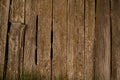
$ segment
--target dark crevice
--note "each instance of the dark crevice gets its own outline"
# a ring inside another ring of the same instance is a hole
[[[12,0],[10,0],[10,5],[12,5]]]
[[[51,19],[51,38],[50,36],[51,40],[50,38],[51,42],[50,40],[51,44],[50,57],[51,63],[51,76],[50,80],[52,80],[52,73],[53,75],[52,70],[52,66],[53,54],[53,0],[52,1],[52,5],[50,6],[52,6]]]
[[[109,0],[110,14],[109,12],[110,16],[110,80],[112,80],[112,25],[111,12],[111,0]]]
[[[95,13],[96,13],[97,1],[98,0],[95,0]],[[96,16],[95,15],[95,17],[96,17]]]
[[[26,29],[27,26],[25,20],[26,16],[25,18],[26,12],[26,0],[24,2],[24,20],[23,24],[25,25],[24,33],[23,34],[23,51],[22,56],[23,54],[22,61],[22,75],[24,75],[24,57],[25,45],[25,41]]]
[[[38,14],[36,17],[36,44],[35,57],[35,63],[37,66],[37,48],[38,36]]]
[[[52,48],[53,40],[53,30],[51,30],[51,52],[50,57],[52,61],[53,58],[53,46]]]
[[[51,80],[52,80],[52,65],[53,53],[53,29],[51,27],[51,48],[50,53],[51,65]]]
[[[8,55],[9,51],[8,53],[9,45],[9,35],[11,24],[11,22],[8,22],[8,26],[7,33],[6,42],[5,53],[4,66],[3,76],[3,80],[7,79],[6,78],[7,69],[8,59]]]
[[[7,25],[7,29],[6,40],[5,50],[4,63],[3,76],[2,80],[6,80],[7,69],[8,61],[8,55],[9,51],[8,53],[9,45],[9,35],[11,24],[10,20],[9,22],[10,18],[10,8],[12,4],[12,0],[10,0],[9,5],[8,18],[7,23],[8,21]]]
[[[24,64],[24,51],[25,43],[25,39],[26,29],[26,25],[24,23],[25,27],[23,35],[23,52],[22,56],[23,54],[22,61],[22,68]]]
[[[95,50],[96,46],[95,43],[96,45],[96,40],[95,38],[94,40],[94,49],[93,47],[94,53],[94,60],[93,58],[94,62],[94,66],[93,64],[94,68],[93,66],[94,72],[94,79],[93,80],[97,79],[96,78],[95,75],[96,71],[95,68],[96,60],[95,56],[96,58],[96,48]],[[96,17],[97,5],[97,0],[95,0],[95,31],[96,31]],[[96,38],[96,34],[95,37]],[[95,32],[95,33],[96,33],[96,32]]]
[[[26,12],[26,0],[24,0],[24,25],[26,22],[26,16],[25,18]]]

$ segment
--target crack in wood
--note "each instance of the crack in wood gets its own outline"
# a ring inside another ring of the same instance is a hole
[[[37,66],[37,48],[38,36],[38,14],[36,17],[36,44],[35,57],[35,63]]]
[[[5,53],[4,66],[3,76],[3,80],[7,79],[6,78],[7,67],[8,61],[8,54],[9,44],[9,40],[8,42],[9,38],[9,34],[11,25],[11,22],[8,22],[8,26],[7,33],[6,42]]]
[[[51,48],[50,53],[51,65],[51,79],[49,80],[52,80],[52,73],[53,75],[52,70],[52,66],[53,54],[53,0],[52,1],[52,7],[51,18],[52,16],[51,21]]]

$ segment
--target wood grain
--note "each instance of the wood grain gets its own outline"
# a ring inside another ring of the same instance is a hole
[[[105,1],[99,0],[97,0],[96,7],[96,21],[95,36],[95,49],[94,47],[95,55],[95,80],[110,80],[110,54],[111,56],[110,51],[110,13],[109,15],[110,11],[110,7],[109,4],[110,6],[109,0],[103,0]]]
[[[66,51],[67,40],[67,36],[66,32],[67,28],[67,0],[61,0],[63,1],[59,0],[53,0],[53,57],[52,64],[52,68],[53,76],[52,74],[53,80],[66,80],[67,78],[67,66],[66,68],[67,60],[67,56],[66,58],[67,54]]]
[[[26,23],[25,37],[24,52],[24,66],[23,79],[32,80],[30,79],[36,78],[35,72],[36,72],[35,56],[36,44],[36,5],[37,1],[30,0],[26,0],[25,5],[25,25]]]
[[[37,67],[38,77],[39,75],[40,79],[37,80],[50,80],[51,78],[51,62],[50,57],[51,41],[51,26],[52,14],[51,16],[52,10],[52,0],[38,0],[37,8],[38,20],[38,29],[37,42],[38,40],[37,45]]]
[[[19,23],[12,23],[10,30],[8,44],[8,66],[7,71],[6,80],[18,80],[20,77],[20,72],[21,66],[22,68],[21,61],[20,62],[22,54],[21,51],[22,47],[21,43],[22,45],[21,41],[23,38],[22,39],[23,35],[25,26]]]
[[[94,49],[93,51],[94,47],[95,33],[95,1],[93,0],[85,0],[85,64],[84,62],[85,66],[85,73],[84,71],[85,75],[84,73],[85,79],[86,80],[93,80],[94,78]]]
[[[9,13],[9,9],[10,1],[8,0],[4,1],[6,0],[0,0],[0,80],[2,80],[3,74],[4,67],[3,69],[4,65],[4,62],[6,50],[6,39],[7,33],[8,21]]]
[[[68,79],[71,80],[83,80],[84,78],[84,46],[85,48],[84,39],[85,38],[84,35],[85,37],[84,32],[84,0],[69,0],[68,3],[68,34],[67,49],[67,71]]]
[[[111,77],[112,75],[112,80],[120,80],[120,0],[111,0],[111,20],[112,32],[112,36],[111,34],[112,38],[112,74]]]
[[[24,18],[25,14],[24,16],[25,11],[24,13],[25,9],[25,0],[11,0],[10,13],[10,21],[13,22],[17,22],[24,23]]]

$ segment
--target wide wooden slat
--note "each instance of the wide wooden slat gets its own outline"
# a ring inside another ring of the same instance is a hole
[[[36,7],[37,1],[31,0],[26,0],[25,3],[26,7],[25,5],[25,22],[26,26],[25,35],[24,52],[24,62],[23,66],[24,66],[23,72],[24,70],[22,78],[26,80],[30,80],[36,78],[37,76],[35,74],[36,70],[35,57],[36,43]]]
[[[50,57],[51,41],[51,24],[52,16],[51,18],[52,8],[52,0],[38,0],[37,8],[38,20],[38,29],[37,36],[36,40],[37,38],[37,44],[36,42],[37,46],[37,54],[36,52],[37,56],[37,64],[36,62],[37,68],[37,73],[38,71],[37,75],[39,76],[38,80],[50,80],[51,78],[51,62]]]
[[[8,64],[7,69],[6,80],[18,80],[20,77],[20,70],[22,66],[20,63],[21,61],[20,62],[22,54],[21,52],[22,48],[21,41],[23,39],[23,35],[25,26],[19,23],[12,23],[10,30],[8,44]]]
[[[85,64],[84,62],[85,66],[85,73],[84,71],[85,75],[84,73],[85,79],[86,80],[93,80],[94,78],[94,53],[93,55],[94,51],[93,52],[94,47],[95,33],[95,1],[93,0],[85,0]]]
[[[10,21],[13,22],[17,22],[24,23],[24,18],[25,4],[25,0],[11,0],[10,13]]]
[[[53,80],[66,80],[67,78],[67,65],[66,67],[67,63],[67,57],[66,57],[67,55],[66,50],[67,40],[67,36],[66,32],[67,28],[67,0],[53,0],[53,38],[54,36],[53,41],[53,55],[52,66],[52,70],[53,76],[52,74]]]
[[[111,0],[111,15],[112,13],[111,17],[111,21],[112,19],[111,23],[112,25],[111,24],[112,28],[112,73],[111,77],[112,75],[112,80],[120,80],[120,0]]]
[[[83,80],[84,78],[84,49],[85,45],[84,42],[85,44],[84,40],[85,36],[84,38],[84,0],[68,0],[68,33],[67,37],[68,35],[67,44],[67,71],[68,79],[71,80]]]
[[[4,60],[6,47],[6,43],[7,29],[8,25],[6,24],[8,24],[8,20],[9,10],[10,1],[8,0],[4,1],[6,0],[0,0],[0,80],[2,80],[3,74],[4,67],[3,69],[4,65]]]
[[[110,80],[110,13],[109,15],[110,11],[109,0],[97,0],[96,7],[96,21],[95,36],[95,49],[94,47],[95,55],[95,80]]]

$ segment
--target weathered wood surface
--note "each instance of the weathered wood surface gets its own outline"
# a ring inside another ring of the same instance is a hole
[[[25,26],[20,23],[12,23],[10,27],[10,32],[8,34],[9,37],[8,38],[9,43],[8,44],[8,54],[9,52],[8,57],[8,66],[5,80],[18,80],[19,79],[21,74],[20,75],[22,65],[21,61],[23,54],[22,53],[22,49],[23,45],[22,47],[22,41],[24,32]]]
[[[96,20],[95,35],[95,44],[94,48],[95,56],[95,80],[110,80],[110,71],[111,73],[110,68],[110,45],[111,47],[110,43],[111,39],[110,41],[110,5],[109,0],[103,0],[105,1],[99,0],[97,0],[96,7]]]
[[[94,78],[94,48],[95,34],[95,1],[93,0],[85,0],[85,73],[84,71],[85,80],[93,80]]]
[[[85,45],[84,40],[85,37],[84,32],[84,24],[85,26],[84,21],[84,0],[68,0],[68,31],[67,35],[68,33],[67,46],[67,71],[68,79],[71,80],[83,80],[84,78],[84,66],[85,68],[84,63],[84,49]]]
[[[37,44],[36,42],[37,46],[36,44],[37,48],[37,65],[36,63],[37,67],[38,77],[39,77],[41,78],[37,80],[50,80],[51,78],[51,64],[52,66],[50,57],[51,41],[51,26],[52,22],[51,24],[52,18],[52,0],[38,0],[37,9],[38,21],[37,25],[38,24],[37,28],[38,26],[37,31],[38,31],[36,37],[37,35]]]
[[[11,1],[10,12],[10,21],[13,22],[17,22],[24,23],[24,21],[25,17],[24,19],[25,13],[25,8],[24,10],[25,6],[25,0],[9,0]]]
[[[36,70],[35,57],[36,43],[36,7],[37,1],[30,0],[26,0],[25,3],[25,22],[24,22],[26,26],[25,33],[24,48],[24,56],[23,71],[23,79],[27,79],[28,80],[36,78],[34,77]]]
[[[112,53],[111,51],[112,55],[111,53],[112,57],[112,76],[111,74],[112,78],[111,80],[120,80],[120,0],[111,0],[111,23],[112,29],[111,27],[112,31],[111,35],[112,37],[111,36],[112,40],[112,47],[111,45],[112,49]]]
[[[53,0],[53,55],[52,66],[52,70],[53,76],[52,74],[53,80],[65,80],[67,77],[67,73],[66,75],[67,71],[67,65],[66,67],[67,63],[67,56],[66,58],[67,54],[66,51],[67,37],[66,33],[67,27],[67,0],[61,0],[63,1],[59,0]]]
[[[119,36],[120,32],[120,0],[0,0],[0,80],[119,80],[120,78],[120,50],[120,40]]]
[[[8,25],[9,11],[10,1],[9,0],[3,1],[5,0],[0,0],[0,80],[2,80],[4,67],[5,65],[4,66],[5,62],[4,62],[6,51],[6,47],[7,45],[6,43],[7,39],[6,41],[7,37],[7,29]]]

